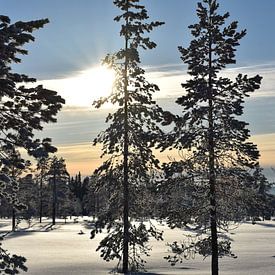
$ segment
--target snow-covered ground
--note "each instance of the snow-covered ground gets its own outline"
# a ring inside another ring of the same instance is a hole
[[[64,225],[64,220],[58,220],[57,225],[51,230],[50,220],[44,220],[42,225],[34,224],[30,229],[22,229],[19,231],[8,235],[3,242],[4,247],[12,253],[20,254],[27,257],[28,275],[93,275],[108,274],[116,263],[112,262],[107,263],[100,258],[99,253],[94,251],[103,235],[97,235],[95,239],[90,240],[90,229],[84,226],[83,222],[73,223],[73,220]],[[229,235],[232,240],[232,250],[238,257],[237,259],[225,258],[220,260],[220,273],[223,275],[270,275],[275,274],[275,221],[263,221],[253,225],[249,223],[242,224]],[[193,260],[187,260],[180,264],[172,267],[162,258],[168,254],[166,243],[181,239],[182,233],[179,229],[172,230],[163,225],[158,225],[164,232],[165,241],[161,242],[153,240],[151,242],[153,249],[150,257],[147,257],[147,266],[148,275],[180,274],[193,275],[197,275],[210,274],[210,259],[203,260],[199,255]],[[0,220],[0,234],[10,229],[10,221],[6,220]],[[77,234],[82,230],[86,234]]]

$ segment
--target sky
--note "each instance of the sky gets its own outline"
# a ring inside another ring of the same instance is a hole
[[[120,25],[112,20],[120,11],[113,5],[112,0],[46,0],[30,0],[26,1],[14,0],[0,0],[1,13],[10,17],[12,22],[21,20],[26,21],[44,18],[49,18],[50,22],[42,29],[35,32],[36,41],[26,46],[29,51],[27,56],[22,57],[22,63],[12,66],[15,71],[34,77],[47,88],[55,90],[66,99],[66,104],[58,116],[57,124],[46,125],[44,132],[37,135],[52,137],[54,145],[59,149],[58,154],[66,159],[67,167],[72,175],[80,171],[84,175],[90,175],[97,166],[103,161],[99,158],[100,148],[92,146],[92,141],[99,131],[106,129],[104,121],[109,109],[97,110],[93,109],[91,102],[101,96],[109,93],[113,74],[100,66],[101,61],[107,53],[115,52],[123,46],[123,40],[119,35]],[[237,50],[237,64],[225,70],[224,75],[233,77],[240,72],[252,76],[256,74],[263,76],[262,88],[246,101],[244,119],[250,123],[251,139],[257,144],[261,154],[260,164],[266,168],[275,167],[275,52],[274,48],[275,40],[274,32],[275,22],[275,1],[267,0],[219,0],[221,12],[229,11],[231,16],[228,22],[235,20],[239,21],[239,29],[247,29],[247,36],[243,38]],[[186,68],[181,61],[177,46],[188,46],[192,38],[188,29],[188,25],[198,22],[195,14],[197,0],[143,0],[151,20],[165,21],[165,25],[154,30],[150,37],[158,44],[156,49],[149,51],[141,51],[142,66],[146,69],[146,75],[149,80],[160,86],[160,92],[155,96],[158,102],[164,109],[180,111],[174,102],[177,97],[183,93],[180,83],[187,79]],[[269,177],[274,181],[275,175],[270,170],[266,170]]]

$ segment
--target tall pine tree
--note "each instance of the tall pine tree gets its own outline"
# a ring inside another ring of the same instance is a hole
[[[181,85],[185,90],[185,94],[175,101],[184,108],[182,116],[175,116],[175,126],[173,132],[167,136],[166,145],[180,150],[183,157],[181,163],[174,164],[166,167],[170,174],[173,167],[182,174],[187,185],[192,186],[189,190],[198,191],[197,195],[204,198],[197,212],[192,214],[189,220],[185,220],[185,224],[191,221],[202,222],[196,215],[204,213],[206,228],[209,223],[210,237],[210,254],[212,254],[212,275],[218,275],[218,258],[222,251],[222,245],[218,245],[218,229],[224,217],[222,196],[224,196],[226,190],[234,190],[234,184],[239,187],[247,183],[245,179],[248,175],[246,169],[256,167],[259,155],[256,146],[247,140],[249,136],[249,130],[246,128],[247,124],[236,117],[243,115],[243,106],[244,98],[260,87],[261,76],[250,77],[246,75],[239,74],[234,81],[226,77],[221,76],[220,72],[228,65],[235,63],[235,51],[241,38],[245,37],[246,31],[237,31],[237,22],[235,21],[226,26],[225,22],[229,16],[229,12],[222,15],[218,14],[219,5],[216,0],[204,0],[198,4],[197,11],[199,22],[189,27],[194,38],[187,48],[179,47],[182,61],[188,65],[188,73],[191,78]],[[171,218],[176,220],[179,218],[175,216]],[[191,206],[194,201],[186,205]]]
[[[150,32],[155,28],[163,24],[162,22],[147,22],[148,16],[145,7],[139,4],[139,0],[115,0],[114,4],[123,12],[113,20],[122,23],[120,34],[124,41],[124,47],[116,53],[107,55],[103,63],[115,71],[116,77],[112,93],[107,98],[102,98],[94,103],[95,108],[99,108],[108,101],[118,107],[114,113],[108,115],[106,121],[110,126],[94,140],[94,144],[103,144],[103,155],[110,156],[96,172],[101,177],[101,181],[110,197],[109,204],[97,224],[108,225],[108,229],[115,228],[101,243],[99,248],[102,252],[102,256],[107,260],[115,258],[121,259],[120,251],[122,251],[122,271],[127,274],[130,260],[132,269],[138,269],[142,267],[142,262],[138,253],[143,252],[147,254],[144,244],[148,241],[149,233],[159,238],[160,236],[152,226],[147,230],[143,223],[137,226],[130,223],[130,218],[138,217],[135,208],[139,188],[146,188],[146,184],[150,181],[149,170],[158,166],[158,161],[154,156],[151,149],[157,136],[162,132],[157,125],[161,120],[163,115],[161,109],[152,98],[152,94],[159,90],[157,86],[148,82],[144,75],[145,71],[140,67],[139,49],[154,49],[157,45],[144,35]]]

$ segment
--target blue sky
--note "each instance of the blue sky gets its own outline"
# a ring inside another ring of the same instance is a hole
[[[42,79],[55,77],[73,73],[77,70],[97,64],[107,52],[111,52],[119,48],[122,42],[118,35],[119,25],[113,22],[113,17],[119,12],[110,0],[46,0],[30,0],[26,1],[14,0],[1,0],[1,12],[8,15],[14,20],[30,20],[48,17],[51,23],[36,33],[37,41],[28,47],[30,51],[29,57],[24,58],[24,64],[20,65],[20,70],[31,73]],[[264,63],[275,59],[274,47],[275,43],[274,29],[275,23],[275,1],[267,0],[220,0],[221,11],[229,11],[231,15],[231,20],[238,20],[240,27],[248,29],[248,34],[243,40],[238,52],[238,64]],[[196,21],[195,11],[197,0],[144,0],[150,15],[152,19],[163,20],[166,24],[154,32],[152,36],[158,44],[158,48],[154,53],[150,52],[144,54],[143,63],[152,65],[179,63],[179,55],[177,51],[177,45],[187,45],[190,40],[190,36],[187,27]]]
[[[95,71],[89,69],[97,68],[105,54],[116,51],[122,46],[123,42],[118,35],[120,26],[112,20],[120,12],[110,0],[30,0],[26,1],[16,0],[0,0],[2,14],[8,15],[13,21],[49,18],[50,22],[45,28],[35,32],[36,42],[28,45],[29,55],[23,58],[22,64],[12,66],[19,72],[26,73],[39,79],[46,87],[57,90],[67,99],[67,104],[63,111],[58,115],[59,120],[57,124],[47,126],[44,134],[52,137],[59,150],[59,154],[67,159],[68,166],[72,173],[82,169],[84,174],[89,174],[99,162],[99,150],[91,147],[91,142],[100,129],[104,129],[104,120],[107,110],[96,111],[91,108],[91,102],[99,94],[100,84],[93,85],[93,81],[84,83],[78,91],[67,88],[82,73],[88,71],[92,78]],[[271,165],[275,166],[275,54],[274,46],[275,42],[274,30],[275,26],[275,1],[267,0],[219,0],[221,12],[229,11],[231,16],[229,21],[238,20],[240,29],[247,28],[247,36],[241,41],[241,45],[237,50],[237,64],[224,73],[228,75],[233,75],[239,72],[247,73],[253,75],[258,73],[264,76],[262,88],[254,97],[248,100],[246,104],[245,119],[249,122],[253,138],[258,144],[263,153],[262,164],[267,167]],[[179,84],[186,79],[186,70],[182,65],[177,48],[179,45],[188,46],[191,37],[187,26],[198,21],[195,12],[197,0],[144,0],[151,20],[165,21],[165,25],[160,27],[153,32],[151,36],[158,45],[157,49],[141,53],[143,67],[147,68],[149,78],[161,87],[161,92],[158,97],[164,108],[175,109],[174,99],[183,92]],[[78,98],[88,104],[80,104]]]

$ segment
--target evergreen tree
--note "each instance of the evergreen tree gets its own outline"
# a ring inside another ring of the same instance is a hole
[[[27,171],[28,167],[30,166],[30,162],[25,160],[21,158],[20,152],[13,149],[6,153],[7,158],[5,163],[1,168],[1,173],[8,176],[10,180],[6,184],[4,189],[3,189],[5,197],[10,206],[11,210],[12,224],[12,231],[16,231],[16,213],[21,210],[27,207],[20,201],[18,197],[19,187],[19,183],[20,177],[22,173]]]
[[[34,138],[34,130],[43,130],[42,123],[55,122],[56,120],[55,116],[61,108],[64,101],[56,92],[45,89],[40,85],[36,87],[28,88],[24,86],[24,83],[34,83],[36,80],[25,75],[12,72],[11,64],[21,62],[19,54],[25,55],[29,52],[23,48],[25,44],[35,40],[31,33],[35,30],[41,28],[50,21],[46,19],[25,22],[19,21],[11,24],[9,17],[2,15],[0,17],[0,166],[7,164],[8,156],[8,151],[17,149],[15,147],[24,147],[32,156],[38,156],[47,152],[56,150],[50,144],[50,139],[39,140]],[[18,272],[18,268],[26,271],[24,264],[25,258],[17,256],[10,256],[7,251],[0,247],[1,257],[1,272],[9,274],[12,272]],[[5,196],[5,186],[10,181],[9,177],[2,175],[1,180],[0,193],[0,197]]]
[[[0,130],[1,161],[5,161],[5,148],[10,149],[10,147],[23,147],[27,150],[29,154],[36,156],[44,152],[43,147],[46,147],[50,152],[55,150],[49,143],[50,139],[45,139],[41,144],[40,140],[34,138],[33,130],[43,130],[42,123],[55,122],[56,120],[55,116],[61,108],[64,101],[55,91],[45,89],[40,85],[33,88],[27,88],[22,84],[27,83],[33,83],[37,80],[26,75],[12,72],[10,64],[15,63],[20,63],[21,61],[17,54],[25,55],[29,52],[21,47],[35,38],[30,34],[36,29],[42,28],[49,21],[47,19],[25,22],[20,21],[10,25],[10,19],[6,16],[0,16],[0,32],[1,36],[0,45],[1,50],[0,61],[0,109],[1,117]]]
[[[81,175],[81,174],[79,171],[78,175],[75,176],[75,179],[73,178],[72,177],[69,183],[70,189],[71,191],[78,200],[79,203],[81,207],[81,214],[83,215],[87,215],[87,213],[85,207],[85,197],[87,196],[88,190],[89,178],[85,178],[82,182]]]
[[[165,146],[172,146],[180,151],[184,159],[179,163],[166,167],[170,173],[172,168],[180,168],[180,172],[186,181],[192,182],[193,188],[198,187],[198,192],[204,191],[203,198],[204,203],[199,206],[201,212],[208,211],[206,222],[210,224],[210,245],[210,252],[212,256],[212,275],[218,275],[218,258],[222,253],[218,241],[218,227],[222,224],[223,216],[222,195],[220,191],[233,190],[234,183],[238,186],[246,184],[243,176],[248,177],[246,168],[254,168],[257,163],[259,154],[255,145],[248,141],[249,135],[246,123],[236,118],[243,114],[243,106],[244,98],[260,87],[261,76],[250,77],[246,75],[239,74],[234,81],[226,77],[222,77],[220,73],[227,65],[235,63],[235,49],[239,44],[239,40],[245,36],[246,31],[237,31],[237,22],[235,21],[226,26],[224,25],[230,14],[218,15],[218,9],[219,5],[216,0],[204,0],[198,4],[197,13],[199,22],[189,27],[194,38],[187,48],[179,47],[181,58],[188,66],[188,73],[191,78],[181,85],[186,93],[175,101],[184,108],[182,116],[175,116],[175,126],[173,132],[167,137]],[[228,187],[223,185],[225,178],[231,179],[226,181]]]
[[[114,229],[101,243],[99,247],[105,260],[117,258],[121,259],[120,251],[122,251],[122,271],[127,274],[129,266],[129,259],[132,259],[131,265],[134,270],[142,267],[137,250],[144,251],[144,243],[148,240],[149,234],[159,236],[152,227],[148,231],[143,224],[136,226],[130,223],[129,218],[139,217],[135,210],[135,205],[137,201],[137,187],[142,186],[146,189],[146,185],[150,180],[148,171],[153,167],[157,167],[158,163],[153,154],[151,149],[157,136],[162,133],[157,124],[162,121],[163,112],[160,107],[156,105],[151,95],[158,90],[157,86],[146,81],[143,69],[139,67],[140,60],[139,53],[139,48],[146,49],[154,49],[157,45],[144,35],[150,32],[155,28],[163,24],[162,22],[147,22],[148,16],[145,7],[139,4],[139,0],[115,0],[114,4],[123,12],[113,20],[122,23],[120,34],[124,41],[124,47],[116,53],[107,55],[103,63],[114,70],[116,76],[113,90],[110,95],[95,102],[94,107],[99,108],[108,101],[119,108],[105,119],[110,126],[94,140],[94,144],[103,143],[103,154],[110,157],[96,170],[96,174],[100,176],[99,181],[105,192],[110,195],[108,204],[103,214],[99,218],[98,225],[108,225],[109,230]],[[134,250],[133,254],[129,256],[129,248]]]
[[[15,255],[10,255],[10,254],[7,250],[3,249],[1,243],[0,244],[0,258],[1,262],[0,267],[0,273],[3,274],[18,274],[19,272],[19,270],[26,272],[27,272],[28,269],[27,268],[25,265],[26,260],[24,257]],[[2,239],[4,238],[0,237],[0,241],[4,240]]]
[[[38,184],[34,181],[33,176],[32,174],[28,174],[25,176],[20,178],[19,181],[19,185],[18,198],[20,202],[24,204],[25,208],[19,212],[19,219],[23,219],[27,221],[29,226],[31,225],[31,222],[33,218],[38,216],[39,210],[40,198],[36,195],[39,194],[39,188]]]
[[[85,210],[89,216],[98,217],[102,211],[104,212],[105,207],[108,203],[108,199],[109,195],[105,190],[105,186],[101,186],[100,184],[99,177],[96,175],[92,175],[91,177],[87,177],[84,179],[85,185],[87,189],[87,192],[84,197],[83,200]]]
[[[43,195],[44,184],[45,185],[47,181],[47,173],[49,169],[49,164],[50,158],[48,157],[40,157],[38,158],[37,159],[37,164],[36,169],[37,173],[36,175],[36,179],[39,184],[39,220],[40,224],[42,222],[43,210],[43,200],[45,199]]]
[[[67,216],[73,216],[71,215],[78,216],[81,212],[81,206],[79,201],[73,192],[71,191],[67,181],[60,181],[58,185],[57,198],[58,196],[57,205],[57,212],[59,216],[64,218],[66,223]]]
[[[50,167],[47,173],[48,179],[50,184],[52,188],[52,225],[55,225],[56,221],[57,211],[57,206],[60,195],[60,187],[69,181],[69,174],[67,171],[65,161],[63,158],[58,159],[58,158],[54,156],[51,160],[50,163]]]
[[[255,195],[256,199],[253,204],[251,202],[250,207],[250,214],[253,218],[256,217],[262,216],[262,219],[270,219],[272,214],[272,208],[271,204],[272,198],[273,197],[269,192],[271,188],[272,185],[267,179],[263,173],[263,169],[259,166],[257,166],[252,176],[253,186],[255,191]]]

